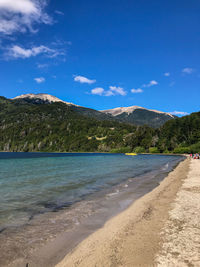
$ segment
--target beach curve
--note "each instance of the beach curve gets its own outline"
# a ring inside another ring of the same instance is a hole
[[[175,200],[177,195],[187,177],[192,175],[190,172],[193,167],[191,160],[188,158],[182,162],[162,181],[160,185],[151,192],[134,202],[129,208],[107,222],[104,227],[92,234],[78,245],[77,247],[68,254],[65,257],[56,267],[79,266],[152,266],[157,266],[156,258],[162,250],[163,243],[165,242],[161,233],[169,217],[169,212],[172,208],[172,204]],[[200,164],[199,160],[196,164]]]

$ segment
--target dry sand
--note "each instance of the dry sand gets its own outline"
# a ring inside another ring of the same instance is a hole
[[[185,180],[177,195],[175,200],[172,205],[172,208],[169,213],[169,217],[164,226],[162,233],[162,239],[163,241],[161,249],[158,254],[156,258],[156,262],[158,266],[178,266],[182,267],[187,266],[200,266],[200,198],[200,160],[192,160],[190,166],[190,170],[188,176]]]
[[[179,164],[175,170],[168,175],[160,185],[151,192],[135,202],[126,210],[110,220],[100,229],[91,235],[83,241],[60,262],[56,267],[68,267],[79,266],[83,267],[114,266],[200,266],[200,256],[199,252],[200,246],[200,220],[198,216],[200,211],[200,161],[187,159]]]

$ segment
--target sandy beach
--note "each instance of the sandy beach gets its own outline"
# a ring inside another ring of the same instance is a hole
[[[200,193],[199,189],[200,169],[200,161],[187,158],[182,162],[162,181],[160,185],[151,192],[136,201],[126,210],[110,220],[100,229],[91,235],[83,241],[60,262],[56,267],[79,266],[162,266],[200,266],[200,256],[199,252],[200,234],[200,220],[198,216],[200,209]]]

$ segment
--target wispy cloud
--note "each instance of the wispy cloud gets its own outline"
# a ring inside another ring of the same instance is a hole
[[[55,10],[55,13],[59,15],[63,15],[65,14],[61,11],[57,10]]]
[[[44,55],[45,57],[54,58],[60,55],[64,55],[65,54],[63,50],[51,48],[43,45],[31,47],[32,48],[24,48],[20,46],[16,45],[13,45],[13,46],[6,48],[6,50],[4,54],[4,58],[8,60],[11,59],[16,59],[20,58],[24,59],[37,56],[40,55]]]
[[[119,95],[124,96],[128,93],[121,87],[113,86],[109,86],[109,90],[105,90],[104,88],[98,87],[91,90],[91,94],[103,96],[112,96]]]
[[[132,88],[134,89],[131,89],[131,93],[142,93],[144,91],[140,88],[136,89]]]
[[[169,72],[165,72],[164,75],[165,77],[169,77],[170,75],[170,73]]]
[[[36,64],[37,68],[41,69],[45,69],[49,67],[49,65],[45,63],[38,63]]]
[[[104,96],[114,96],[115,94],[113,91],[109,90],[105,90],[104,92]]]
[[[45,24],[52,24],[53,22],[52,18],[47,14],[44,10],[47,4],[46,0],[40,1],[42,0],[0,0],[0,31],[1,35],[11,35],[18,32],[24,33],[28,31],[33,32],[37,32],[37,29],[35,28],[36,24],[44,23]]]
[[[34,79],[37,83],[41,83],[45,82],[45,78],[43,77],[37,77],[39,78],[34,78]]]
[[[87,78],[83,76],[77,75],[79,76],[75,76],[74,79],[74,81],[81,83],[83,83],[92,84],[96,82],[96,80],[94,79],[92,80]]]
[[[177,115],[182,116],[188,115],[189,113],[181,111],[175,111],[171,112],[167,112],[173,115]]]
[[[189,74],[193,73],[194,71],[194,69],[192,68],[187,67],[187,68],[182,69],[182,73]]]
[[[175,85],[175,81],[173,81],[168,85],[171,87],[173,87]]]
[[[154,80],[152,80],[147,84],[143,84],[142,87],[151,87],[159,84],[158,83],[158,82]]]
[[[91,94],[96,95],[103,95],[103,94],[105,90],[103,88],[99,87],[95,88],[91,90]]]

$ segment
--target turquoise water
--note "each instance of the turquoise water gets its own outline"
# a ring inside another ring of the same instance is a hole
[[[121,154],[78,154],[80,153],[70,154],[26,153],[0,153],[0,229],[4,227],[23,224],[38,214],[71,206],[75,202],[80,201],[97,192],[110,189],[114,186],[123,182],[130,178],[134,179],[135,177],[154,170],[166,170],[180,160],[180,157],[174,156],[145,155],[129,156]]]

